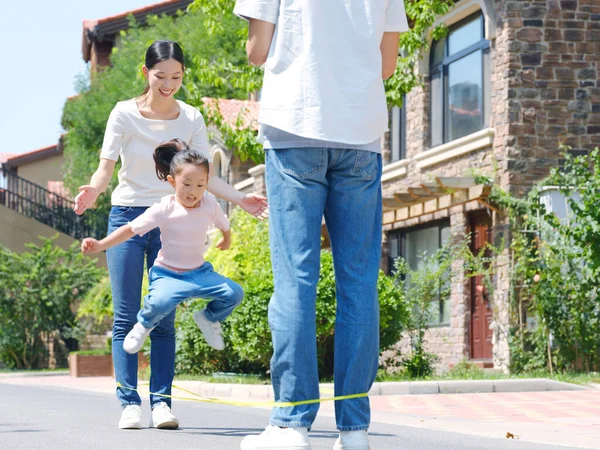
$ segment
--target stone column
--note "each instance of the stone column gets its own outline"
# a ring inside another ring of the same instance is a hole
[[[265,164],[260,164],[248,170],[248,172],[253,178],[253,186],[252,191],[257,194],[262,195],[266,195],[265,169]]]

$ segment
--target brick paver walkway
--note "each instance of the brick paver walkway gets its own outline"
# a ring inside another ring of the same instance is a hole
[[[442,419],[448,418],[494,422],[524,422],[547,423],[551,422],[580,427],[600,426],[600,391],[592,390],[590,391],[564,391],[509,393],[492,393],[433,395],[375,396],[370,398],[372,407],[375,411],[412,416]]]

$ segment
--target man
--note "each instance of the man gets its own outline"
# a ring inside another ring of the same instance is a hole
[[[335,396],[368,393],[376,375],[379,351],[379,317],[377,285],[381,248],[381,137],[387,129],[387,110],[383,81],[394,73],[397,61],[399,33],[408,29],[403,0],[237,0],[234,13],[249,21],[247,51],[251,64],[266,65],[259,118],[261,139],[266,151],[266,179],[270,210],[270,241],[275,290],[269,305],[269,317],[274,349],[271,364],[271,375],[276,401],[293,402],[319,398],[316,339],[316,288],[319,276],[321,225],[324,216],[331,243],[335,269],[337,304],[334,357]],[[259,436],[247,436],[241,443],[242,450],[273,449],[310,449],[308,433],[320,406],[315,404],[273,409],[269,426]],[[335,402],[336,421],[340,434],[334,446],[335,450],[369,450],[367,430],[371,419],[368,396]]]

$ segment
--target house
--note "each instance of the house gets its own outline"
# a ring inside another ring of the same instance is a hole
[[[92,229],[72,212],[72,203],[67,192],[62,183],[62,171],[63,160],[61,139],[58,144],[20,154],[0,154],[0,243],[13,251],[25,251],[25,244],[38,241],[38,236],[51,237],[58,235],[56,243],[64,248],[68,247],[85,233],[93,233]]]
[[[100,19],[83,21],[82,50],[82,55],[85,62],[90,64],[90,68],[91,72],[95,72],[103,67],[110,65],[110,57],[113,47],[118,47],[121,38],[120,32],[130,27],[129,19],[132,15],[140,26],[144,26],[147,22],[147,17],[151,15],[156,16],[173,16],[185,10],[194,0],[169,0]]]
[[[384,218],[383,267],[389,271],[394,257],[403,256],[413,268],[417,265],[419,253],[436,251],[449,235],[471,235],[472,250],[478,250],[487,242],[499,243],[506,237],[507,217],[487,202],[488,188],[477,183],[475,175],[489,175],[505,190],[521,197],[561,162],[560,145],[568,145],[574,153],[585,152],[600,145],[600,2],[567,0],[560,1],[462,0],[436,22],[448,24],[449,34],[439,42],[433,42],[430,53],[424,57],[419,68],[425,83],[407,95],[403,107],[392,109],[389,135],[384,152],[388,161],[383,170]],[[484,366],[507,370],[510,360],[508,337],[509,254],[507,249],[497,259],[494,298],[489,297],[479,277],[466,281],[457,262],[457,276],[450,298],[440,300],[427,335],[428,349],[438,355],[442,366],[449,366],[467,358]]]
[[[458,0],[446,15],[437,19],[436,24],[446,23],[450,31],[445,38],[432,44],[430,52],[423,56],[418,69],[424,80],[424,84],[406,95],[403,107],[391,109],[389,130],[382,144],[384,160],[382,187],[384,199],[382,268],[389,273],[396,257],[403,256],[412,268],[416,268],[422,252],[433,253],[451,236],[471,236],[471,249],[476,252],[490,242],[497,245],[509,239],[507,216],[488,201],[489,186],[478,183],[479,175],[491,177],[506,191],[521,196],[562,162],[560,145],[569,146],[575,155],[600,145],[600,2],[568,0],[531,1],[501,0]],[[509,329],[510,256],[506,248],[497,258],[493,297],[489,295],[481,277],[467,279],[458,260],[450,297],[438,300],[426,337],[428,350],[439,357],[439,369],[447,368],[466,358],[477,365],[507,371],[510,364]],[[264,165],[251,169],[252,177],[237,185],[240,189],[264,191]],[[404,339],[397,345],[404,354],[409,343]]]
[[[72,199],[62,183],[63,147],[62,135],[57,144],[17,155],[1,154],[0,159],[0,243],[15,251],[23,251],[25,243],[35,242],[38,236],[51,237],[58,233],[57,244],[66,247],[85,235],[102,236],[106,233],[106,218],[95,217],[91,210],[85,216],[77,217],[72,211]],[[148,15],[174,15],[187,8],[192,0],[166,1],[98,20],[85,20],[83,26],[82,53],[85,61],[90,63],[92,71],[96,71],[103,66],[109,64],[109,56],[113,47],[119,43],[120,31],[129,28],[129,18],[132,14],[140,25],[145,25]]]

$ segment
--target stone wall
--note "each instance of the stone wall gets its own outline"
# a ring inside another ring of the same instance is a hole
[[[600,60],[600,3],[596,0],[572,0],[520,1],[506,0],[503,5],[503,14],[507,37],[509,62],[505,73],[508,85],[509,128],[505,139],[509,189],[517,194],[524,194],[532,184],[545,177],[551,168],[559,165],[561,158],[559,145],[567,145],[576,153],[585,152],[600,144],[600,80],[597,67]]]

